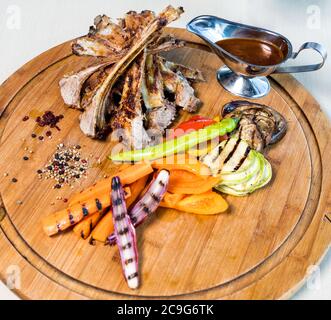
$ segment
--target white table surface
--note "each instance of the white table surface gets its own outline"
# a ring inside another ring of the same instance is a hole
[[[203,14],[210,14],[220,16],[230,20],[265,27],[279,32],[290,38],[296,50],[303,42],[314,41],[324,44],[330,53],[331,45],[331,1],[325,0],[225,0],[183,0],[179,1],[163,0],[148,1],[144,0],[128,0],[124,1],[108,0],[50,0],[46,1],[38,0],[0,0],[0,32],[1,54],[0,84],[22,65],[37,55],[56,45],[80,35],[86,34],[96,15],[103,13],[115,18],[130,10],[152,9],[158,12],[170,3],[174,5],[182,5],[186,11],[181,19],[172,26],[183,27],[193,17]],[[294,295],[293,299],[331,299],[331,253],[329,252],[323,260],[320,266],[315,268],[314,279],[303,285],[302,289]],[[314,73],[295,75],[317,99],[326,113],[331,119],[331,109],[329,105],[331,98],[330,76],[331,66],[329,60],[324,69]],[[13,293],[0,282],[0,299],[18,299]],[[310,62],[318,57],[305,52],[299,60],[301,62]]]

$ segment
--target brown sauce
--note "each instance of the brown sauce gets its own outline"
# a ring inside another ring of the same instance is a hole
[[[277,46],[273,43],[258,39],[240,38],[234,38],[230,39],[226,39],[216,42],[216,44],[229,53],[248,63],[261,66],[267,66],[280,64],[284,60],[284,56],[282,50]]]

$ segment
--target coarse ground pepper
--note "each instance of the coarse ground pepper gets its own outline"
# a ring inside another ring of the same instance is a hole
[[[66,185],[71,185],[78,180],[87,175],[88,165],[88,160],[82,157],[80,152],[81,146],[77,145],[67,147],[63,144],[59,144],[56,151],[50,160],[44,168],[37,171],[37,173],[40,179],[54,179],[56,182],[53,188],[55,189],[59,189]]]

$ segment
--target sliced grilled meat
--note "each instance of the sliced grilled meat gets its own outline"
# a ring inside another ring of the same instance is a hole
[[[141,86],[146,58],[144,53],[137,63],[135,61],[127,72],[125,79],[125,82],[119,107],[116,110],[111,120],[111,127],[113,130],[115,136],[126,145],[137,149],[141,149],[149,142],[149,138],[143,126],[143,116],[141,104]]]
[[[176,118],[176,106],[172,103],[166,100],[165,100],[163,106],[156,108],[152,109],[147,115],[147,128],[148,128],[147,132],[151,139],[151,144],[156,144],[161,142],[163,134],[164,134],[164,130],[168,128]]]
[[[87,56],[104,57],[116,59],[119,55],[122,49],[119,49],[115,46],[109,40],[98,38],[94,36],[83,37],[78,39],[74,41],[72,45],[72,49],[73,53],[79,56]]]
[[[112,89],[117,80],[125,71],[131,63],[149,44],[155,32],[158,32],[169,23],[178,18],[183,11],[181,8],[176,9],[169,5],[159,16],[154,19],[138,34],[133,39],[131,45],[124,57],[120,59],[117,63],[113,65],[109,73],[103,82],[101,86],[96,88],[91,94],[92,97],[83,115],[82,113],[80,127],[85,134],[94,138],[98,136],[98,132],[103,131],[107,126],[107,122],[105,118],[106,111],[108,107],[107,104]]]
[[[234,101],[225,105],[222,110],[222,117],[236,117],[241,119],[237,130],[234,134],[238,135],[242,139],[246,140],[252,148],[261,151],[270,144],[273,144],[277,142],[286,134],[287,128],[287,124],[285,118],[279,113],[271,107],[246,101]]]
[[[135,37],[143,31],[149,23],[155,19],[154,12],[145,10],[139,14],[133,11],[128,12],[123,19],[119,20],[119,24],[113,23],[107,15],[100,15],[95,18],[94,26],[90,27],[88,35],[75,40],[72,45],[73,53],[77,55],[84,55],[100,57],[115,57],[121,54],[122,51],[130,47],[131,43]]]
[[[129,11],[125,16],[123,19],[120,19],[119,24],[123,30],[124,30],[128,37],[132,37],[136,35],[137,33],[142,31],[147,25],[155,19],[155,13],[149,10],[145,10],[139,13],[135,11]]]
[[[88,36],[93,37],[93,36],[99,38],[107,40],[112,43],[113,47],[118,51],[125,47],[126,42],[128,39],[128,35],[121,26],[111,21],[109,17],[105,15],[100,15],[95,18],[94,22],[94,26],[90,27],[89,31]]]
[[[183,108],[183,110],[190,112],[196,112],[201,105],[202,104],[200,100],[195,95],[194,89],[193,88],[185,77],[179,71],[177,72],[178,80],[175,96],[176,94],[176,105],[177,105]]]
[[[167,68],[176,73],[179,71],[185,78],[191,81],[196,82],[205,82],[205,78],[204,78],[202,73],[200,70],[192,68],[166,60],[162,58],[162,62],[165,66]]]
[[[201,101],[195,96],[194,90],[188,81],[179,70],[176,73],[166,66],[165,60],[159,58],[159,63],[164,85],[165,90],[175,95],[175,102],[177,106],[181,107],[185,110],[189,112],[196,112],[201,105]]]
[[[70,106],[77,109],[83,109],[80,102],[81,98],[81,92],[84,84],[90,76],[91,77],[94,73],[112,63],[113,62],[101,62],[103,63],[96,64],[82,70],[76,73],[72,74],[66,75],[60,80],[59,84],[62,97],[65,103]]]
[[[108,16],[104,15],[95,17],[94,26],[90,27],[88,35],[80,38],[76,40],[72,43],[72,47],[73,53],[80,56],[83,55],[102,57],[118,56],[121,51],[128,45],[129,38],[127,33],[117,24],[112,22]]]
[[[152,43],[148,48],[148,53],[151,54],[157,54],[163,52],[169,51],[174,49],[184,47],[186,43],[182,40],[180,40],[176,38],[171,35],[166,35],[168,36],[161,37],[157,40],[155,44]]]
[[[146,64],[144,77],[142,85],[142,94],[146,108],[149,110],[163,106],[164,102],[164,97],[163,80],[161,74],[160,68],[158,62],[158,56],[156,55],[148,54],[146,60]]]

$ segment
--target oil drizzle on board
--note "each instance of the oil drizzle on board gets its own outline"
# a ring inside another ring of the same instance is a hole
[[[266,66],[277,65],[281,63],[284,59],[284,55],[282,51],[279,47],[272,43],[267,41],[258,39],[242,38],[233,38],[229,39],[226,39],[216,42],[217,45],[229,53],[248,63],[261,66]]]

